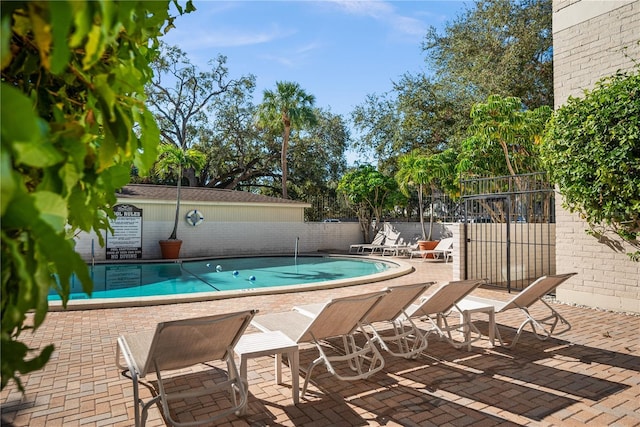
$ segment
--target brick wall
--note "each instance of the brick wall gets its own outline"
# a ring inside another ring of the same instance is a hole
[[[640,0],[599,1],[571,0],[554,0],[553,34],[554,40],[554,82],[555,108],[559,107],[571,96],[580,97],[584,89],[591,88],[602,77],[614,74],[618,70],[629,70],[640,57]],[[575,271],[579,273],[558,289],[557,298],[562,301],[613,310],[640,313],[640,263],[631,261],[625,253],[636,250],[613,235],[596,238],[584,232],[589,226],[576,215],[562,209],[562,197],[556,197],[556,262],[558,272]]]
[[[640,61],[640,0],[593,1],[557,0],[553,4],[554,13],[553,22],[554,76],[554,86],[555,108],[561,106],[569,96],[582,96],[583,89],[593,87],[594,83],[602,77],[614,74],[618,70],[625,70],[633,67],[633,60]]]

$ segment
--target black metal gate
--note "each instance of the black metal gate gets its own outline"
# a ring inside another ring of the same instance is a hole
[[[510,291],[522,289],[538,277],[555,273],[555,216],[553,187],[548,181],[545,173],[532,173],[522,175],[472,179],[461,181],[465,246],[463,250],[465,262],[464,274],[467,279],[486,279],[489,284],[505,288]]]

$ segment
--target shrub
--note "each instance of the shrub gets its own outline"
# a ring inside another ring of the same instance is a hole
[[[602,234],[609,229],[637,248],[640,234],[640,66],[634,72],[618,74],[598,81],[593,90],[585,90],[582,98],[570,97],[566,104],[556,111],[548,126],[542,150],[543,161],[564,199],[564,205],[570,212],[578,212],[591,227],[590,233]],[[638,252],[629,255],[637,260]]]

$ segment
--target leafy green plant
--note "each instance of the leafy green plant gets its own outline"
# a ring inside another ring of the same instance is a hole
[[[472,124],[469,129],[469,136],[462,144],[457,167],[462,179],[470,177],[501,177],[510,176],[509,180],[495,180],[499,188],[492,190],[525,192],[531,190],[529,180],[524,175],[537,172],[542,168],[539,152],[546,125],[553,111],[547,106],[542,106],[532,110],[527,110],[519,98],[490,95],[486,102],[474,104],[471,112]],[[494,222],[502,222],[506,220],[505,206],[501,204],[490,204],[483,200],[477,202],[485,208]],[[534,206],[530,204],[526,207],[528,212],[523,214],[527,217],[532,217]],[[515,188],[507,188],[511,182]]]
[[[593,233],[602,234],[608,230],[615,232],[624,240],[638,247],[638,238],[640,231],[640,66],[634,72],[620,73],[597,82],[593,90],[585,90],[582,98],[572,97],[555,113],[548,127],[542,152],[545,165],[564,198],[564,205],[569,211],[579,213],[589,224]]]
[[[416,150],[414,150],[409,153],[399,157],[398,162],[399,169],[395,176],[397,182],[401,191],[405,196],[409,196],[410,189],[416,189],[418,197],[420,220],[423,240],[432,240],[434,216],[434,209],[432,204],[429,211],[430,219],[429,232],[426,232],[424,221],[424,210],[423,195],[428,194],[433,195],[438,189],[450,191],[450,182],[446,178],[454,176],[456,156],[452,149],[440,153],[429,155],[423,154]]]
[[[402,193],[398,192],[398,184],[394,179],[383,174],[370,165],[361,165],[343,176],[338,184],[338,192],[342,194],[347,204],[357,215],[365,241],[370,242],[370,233],[371,225],[375,219],[373,232],[374,236],[380,228],[384,210],[392,208],[396,203],[401,202]]]
[[[502,97],[498,95],[490,95],[485,103],[478,103],[474,105],[471,112],[472,124],[469,129],[470,137],[463,142],[461,149],[460,162],[458,168],[464,174],[487,176],[515,175],[540,171],[540,161],[538,153],[545,127],[552,113],[551,109],[547,106],[542,106],[532,110],[525,110],[521,101],[518,97]]]
[[[424,208],[423,197],[425,192],[425,188],[431,184],[431,176],[429,175],[428,160],[428,156],[422,154],[415,149],[409,153],[399,157],[398,162],[399,169],[395,176],[395,178],[399,185],[400,190],[408,197],[411,189],[417,187],[419,213],[422,235],[423,240],[431,240],[432,228],[429,229],[428,237],[425,229],[424,218]]]
[[[85,292],[91,293],[93,286],[86,265],[74,250],[73,235],[79,230],[95,230],[100,237],[109,226],[108,217],[116,200],[115,191],[128,182],[132,165],[142,171],[149,170],[156,158],[159,132],[153,117],[145,107],[144,88],[152,74],[149,64],[157,52],[158,37],[172,26],[173,19],[168,13],[170,1],[94,1],[69,0],[45,2],[2,2],[1,51],[2,74],[1,103],[1,239],[2,243],[1,334],[1,385],[3,389],[11,379],[24,391],[19,375],[40,369],[47,363],[54,347],[49,344],[36,353],[19,340],[22,331],[37,329],[44,321],[48,308],[47,296],[51,287],[60,295],[65,306],[68,300],[71,275],[76,274]],[[185,11],[194,10],[189,1]],[[184,9],[174,1],[179,13]]]

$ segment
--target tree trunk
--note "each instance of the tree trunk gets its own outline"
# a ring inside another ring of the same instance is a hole
[[[371,229],[371,219],[363,216],[359,216],[358,219],[359,219],[359,223],[363,236],[363,241],[367,243],[371,243],[370,227]]]
[[[177,186],[176,207],[174,225],[172,232],[168,240],[177,239],[177,231],[179,215],[180,205],[180,200],[182,172],[182,167],[179,167],[177,179]]]
[[[422,233],[422,239],[427,240],[425,228],[424,224],[423,205],[423,189],[422,184],[419,184],[419,191],[418,195],[419,205],[419,209],[420,221]],[[431,232],[429,234],[429,239],[430,241]]]
[[[282,177],[282,199],[288,199],[287,188],[287,181],[288,177],[287,168],[287,156],[288,146],[290,131],[290,126],[285,126],[282,145],[281,159]]]

